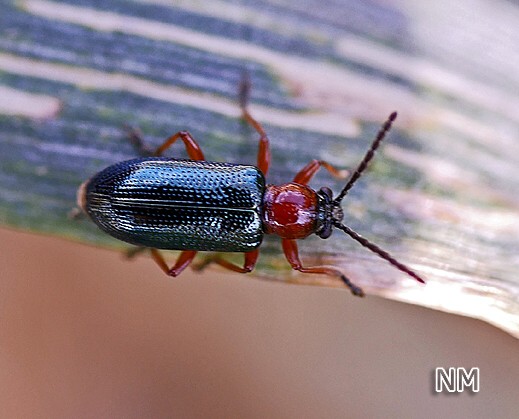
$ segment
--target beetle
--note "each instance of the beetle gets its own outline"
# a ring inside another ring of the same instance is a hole
[[[105,232],[120,240],[136,245],[141,249],[149,249],[154,260],[166,274],[176,277],[191,263],[198,251],[229,252],[244,252],[244,265],[239,266],[216,255],[204,262],[217,264],[232,271],[244,273],[252,271],[256,263],[264,234],[274,234],[281,237],[284,254],[292,268],[304,273],[322,274],[340,278],[355,296],[364,296],[364,291],[336,268],[327,266],[305,267],[300,260],[296,240],[303,239],[314,233],[324,240],[331,236],[333,228],[339,229],[398,269],[421,282],[425,282],[418,274],[386,252],[342,223],[344,215],[340,203],[365,170],[398,115],[394,111],[382,126],[364,157],[339,194],[334,199],[330,188],[324,187],[316,191],[307,185],[321,167],[338,177],[341,172],[325,161],[313,160],[299,171],[291,182],[280,185],[268,185],[265,181],[270,162],[269,139],[261,124],[250,114],[247,107],[250,84],[243,81],[240,86],[239,101],[243,118],[259,135],[259,148],[256,166],[206,161],[200,146],[187,131],[181,131],[171,136],[152,153],[136,130],[130,130],[130,139],[141,153],[148,156],[113,164],[80,185],[77,195],[78,206]],[[189,159],[165,158],[162,154],[179,139],[184,143]],[[180,255],[172,267],[168,266],[158,249],[181,250]]]

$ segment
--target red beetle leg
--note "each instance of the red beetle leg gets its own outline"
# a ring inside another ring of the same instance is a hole
[[[229,270],[240,273],[246,273],[251,272],[254,268],[256,264],[259,254],[259,250],[255,250],[253,251],[244,253],[245,259],[243,267],[237,265],[224,259],[217,255],[213,257],[209,257],[205,259],[202,263],[193,267],[193,269],[198,270],[202,270],[210,264],[215,263]]]
[[[260,137],[259,142],[259,146],[257,160],[257,167],[261,170],[264,175],[267,175],[270,163],[271,157],[269,144],[269,140],[265,132],[262,127],[250,114],[244,106],[242,109],[245,120],[259,133]]]
[[[257,166],[265,176],[267,173],[269,168],[271,156],[270,153],[269,142],[268,137],[260,137],[260,141],[257,160]]]
[[[200,147],[194,138],[186,131],[181,131],[166,139],[163,144],[154,150],[147,145],[143,139],[140,130],[131,127],[126,125],[125,128],[132,143],[137,149],[142,156],[161,156],[165,150],[175,143],[176,140],[180,138],[184,143],[187,152],[190,159],[195,160],[205,160],[205,159]]]
[[[172,136],[165,140],[163,144],[156,149],[154,153],[155,156],[160,156],[171,146],[180,138],[184,143],[188,155],[191,160],[205,160],[203,153],[200,147],[196,141],[189,132],[185,131],[180,131]]]
[[[291,239],[283,239],[282,244],[283,250],[286,257],[293,269],[305,273],[323,274],[340,278],[350,289],[353,294],[361,297],[365,295],[362,289],[354,284],[343,274],[339,270],[329,267],[323,266],[307,267],[303,267],[298,254],[298,249],[296,241]]]
[[[157,249],[151,248],[150,251],[153,259],[159,266],[167,275],[175,277],[179,275],[193,260],[197,253],[196,251],[189,251],[191,250],[182,251],[175,264],[172,268],[169,268],[165,260],[162,255]]]
[[[269,140],[266,133],[260,123],[253,118],[247,109],[251,84],[248,73],[244,73],[239,88],[239,101],[242,112],[242,115],[246,122],[256,130],[260,136],[259,143],[259,147],[257,159],[257,166],[265,176],[267,173],[269,168],[271,157],[269,144]]]
[[[318,160],[313,160],[297,173],[292,182],[298,183],[304,185],[308,184],[309,182],[321,167],[323,167],[331,173],[333,177],[342,178],[346,178],[349,171],[337,169],[326,161]]]

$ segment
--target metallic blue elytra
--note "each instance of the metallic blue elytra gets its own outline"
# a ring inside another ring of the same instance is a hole
[[[215,162],[154,157],[135,159],[114,164],[103,170],[82,185],[78,197],[82,207],[89,216],[102,230],[116,238],[135,245],[160,249],[235,252],[249,252],[259,247],[262,241],[262,202],[265,189],[265,179],[260,170],[253,166],[230,164]]]

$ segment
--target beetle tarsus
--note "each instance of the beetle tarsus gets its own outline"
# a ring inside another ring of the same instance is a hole
[[[250,98],[251,82],[250,76],[248,70],[243,70],[242,75],[239,86],[238,93],[239,105],[242,110],[246,109]]]
[[[148,157],[153,156],[154,152],[154,149],[148,145],[146,143],[143,138],[141,131],[137,128],[135,128],[127,124],[123,124],[123,128],[127,135],[128,140],[130,141],[133,146],[141,156]]]
[[[199,272],[201,272],[207,268],[210,264],[214,262],[213,258],[211,257],[207,257],[202,260],[202,261],[191,265],[191,269],[194,271]]]
[[[149,248],[142,246],[135,246],[128,249],[124,252],[125,257],[128,259],[132,259],[138,255],[139,254],[147,250]]]
[[[80,208],[76,207],[74,207],[67,213],[67,217],[72,220],[79,220],[83,218],[85,214],[84,213]]]
[[[364,291],[359,287],[354,284],[344,275],[340,275],[341,280],[345,283],[346,286],[350,289],[352,294],[359,297],[364,297],[365,295]]]

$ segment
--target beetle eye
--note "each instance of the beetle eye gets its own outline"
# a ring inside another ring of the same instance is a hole
[[[322,187],[319,192],[323,193],[325,195],[331,200],[333,199],[333,194],[330,188],[328,187]]]
[[[318,236],[323,239],[326,239],[330,237],[333,231],[332,224],[328,222],[324,225],[324,226],[321,231],[317,233]]]

